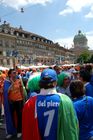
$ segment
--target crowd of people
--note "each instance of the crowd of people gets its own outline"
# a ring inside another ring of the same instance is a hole
[[[28,70],[21,70],[18,68],[9,69],[7,72],[3,71],[0,72],[0,118],[2,114],[2,105],[4,108],[4,115],[6,127],[6,139],[9,139],[14,136],[18,138],[22,137],[22,140],[52,140],[50,139],[57,140],[93,140],[93,80],[92,65],[87,65],[75,67],[74,66],[68,67],[63,67],[56,65],[55,66],[46,68],[37,69],[33,68]]]

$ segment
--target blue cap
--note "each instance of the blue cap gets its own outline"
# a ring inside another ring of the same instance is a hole
[[[40,81],[46,83],[50,83],[54,81],[57,81],[57,75],[55,70],[51,69],[47,69],[43,70],[43,72],[41,74],[41,76]]]

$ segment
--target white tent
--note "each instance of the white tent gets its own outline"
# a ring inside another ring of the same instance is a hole
[[[29,66],[29,68],[37,68],[35,69],[42,68],[48,68],[50,66],[45,65],[41,65],[37,66],[39,65],[35,66],[37,65],[31,65],[33,66]]]
[[[27,69],[30,68],[22,65],[21,65],[16,66],[21,69]]]
[[[1,66],[0,65],[0,70],[9,70],[9,68]]]
[[[61,65],[64,66],[76,66],[80,64],[63,64],[65,65]]]

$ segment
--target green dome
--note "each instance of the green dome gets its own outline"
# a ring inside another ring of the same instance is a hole
[[[85,35],[83,34],[82,33],[79,29],[77,36],[76,34],[73,40],[74,43],[86,43],[87,41],[87,39]]]

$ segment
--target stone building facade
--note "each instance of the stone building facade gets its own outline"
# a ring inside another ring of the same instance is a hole
[[[36,65],[40,63],[41,64],[45,64],[49,65],[57,63],[60,64],[64,62],[67,56],[67,52],[71,54],[69,55],[73,54],[70,51],[64,48],[57,43],[55,43],[52,41],[46,38],[36,34],[26,31],[23,30],[21,26],[19,27],[21,28],[15,28],[10,26],[10,24],[5,23],[1,25],[0,26],[0,65],[7,66],[11,66],[20,64],[21,65],[27,65],[36,64]]]
[[[82,33],[80,29],[78,32],[79,33],[75,35],[73,39],[73,44],[74,44],[72,48],[70,48],[70,52],[71,50],[73,55],[74,53],[74,59],[73,57],[74,61],[75,62],[76,62],[78,57],[83,53],[83,52],[88,51],[89,47],[88,46],[88,40],[85,34]]]
[[[74,45],[73,48],[69,49],[72,50],[75,55],[78,56],[83,52],[87,50],[88,50],[88,40],[86,36],[87,35],[84,35],[81,31],[80,29],[78,32],[79,33],[75,35],[73,41]]]

